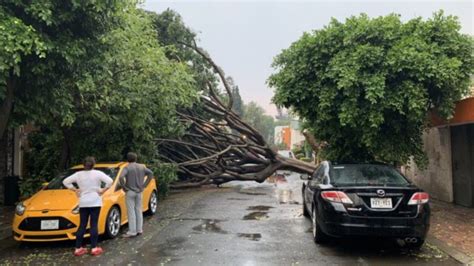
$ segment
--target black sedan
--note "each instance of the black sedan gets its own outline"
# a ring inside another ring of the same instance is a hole
[[[323,243],[331,237],[354,236],[364,236],[387,237],[403,239],[409,247],[422,247],[429,229],[430,209],[428,202],[430,196],[410,182],[392,166],[376,163],[339,164],[323,161],[312,175],[301,175],[302,179],[307,180],[303,185],[303,214],[312,219],[314,242]]]

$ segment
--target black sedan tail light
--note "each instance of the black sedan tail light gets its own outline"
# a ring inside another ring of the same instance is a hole
[[[413,194],[408,203],[408,205],[419,205],[428,203],[429,199],[429,194],[424,192],[417,192]]]
[[[326,200],[332,202],[342,203],[347,204],[353,204],[352,200],[343,192],[341,191],[324,191],[322,192],[321,193],[321,197]]]

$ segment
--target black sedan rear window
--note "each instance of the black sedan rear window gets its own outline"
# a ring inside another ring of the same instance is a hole
[[[331,167],[330,176],[332,184],[336,186],[407,186],[411,184],[396,170],[392,167],[384,165],[368,164],[348,164],[344,165],[336,165]]]

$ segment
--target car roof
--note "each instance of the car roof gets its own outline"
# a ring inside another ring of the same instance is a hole
[[[127,164],[127,162],[97,162],[94,167],[97,168],[116,168]],[[84,167],[83,164],[78,164],[80,165],[76,165],[72,167],[70,168],[72,169],[81,169]]]
[[[392,166],[394,166],[393,165],[382,162],[376,161],[358,162],[356,161],[330,161],[328,162],[332,165],[350,165],[348,164],[355,165],[369,165],[367,164],[375,165]]]

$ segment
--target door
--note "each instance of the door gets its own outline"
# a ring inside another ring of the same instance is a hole
[[[467,125],[455,126],[451,127],[451,139],[452,161],[454,203],[468,207],[474,207],[474,192],[473,194],[474,186],[474,167],[473,163],[474,155],[474,124]]]

